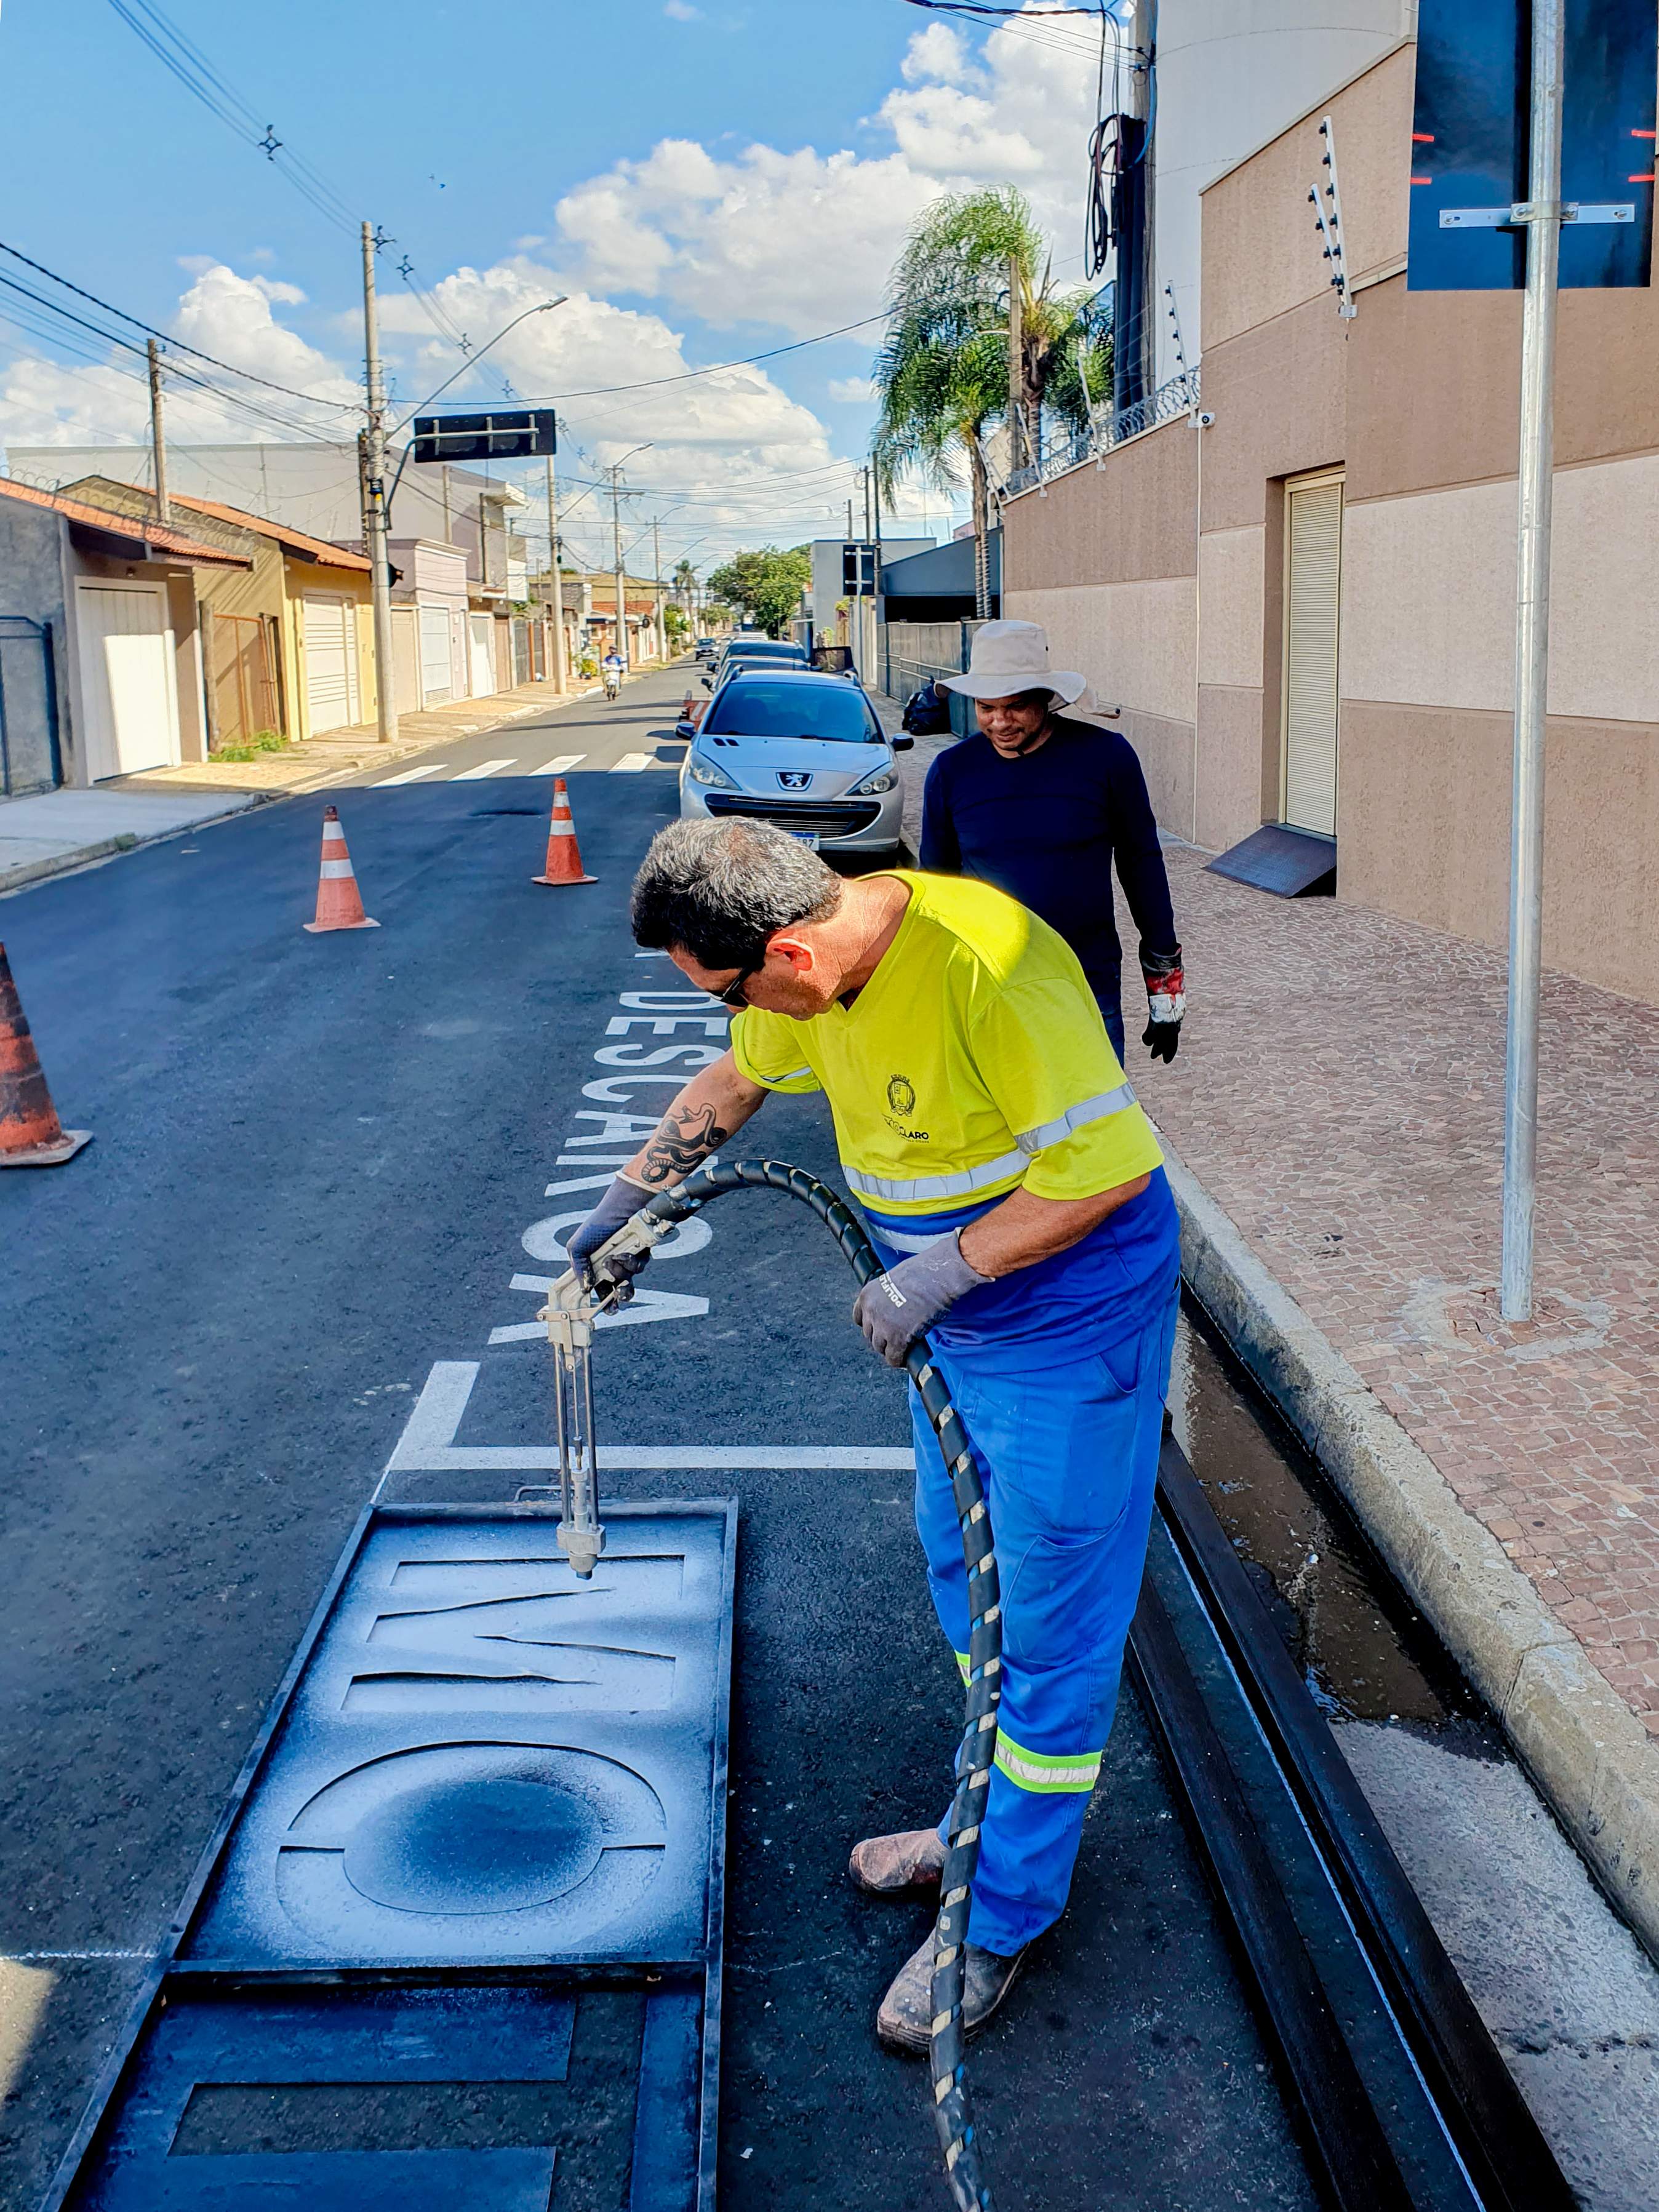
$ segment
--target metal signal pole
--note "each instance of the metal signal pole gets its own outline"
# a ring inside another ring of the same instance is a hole
[[[1024,410],[1023,337],[1023,294],[1018,255],[1010,254],[1008,263],[1009,296],[1007,342],[1008,354],[1008,386],[1009,472],[1011,476],[1030,457],[1026,453],[1027,437]]]
[[[147,343],[156,518],[161,525],[169,524],[171,518],[167,489],[161,378],[156,343],[152,337]]]
[[[378,738],[383,744],[394,741],[398,734],[390,597],[390,562],[386,496],[386,404],[380,353],[374,260],[376,244],[373,227],[366,221],[361,225],[364,306],[367,422],[363,442],[365,537],[371,566],[371,586],[376,668]]]
[[[1516,690],[1514,723],[1501,1311],[1506,1320],[1529,1320],[1533,1309],[1545,764],[1553,489],[1553,375],[1559,270],[1564,60],[1564,0],[1533,0],[1528,201],[1523,211],[1528,239],[1522,346]]]

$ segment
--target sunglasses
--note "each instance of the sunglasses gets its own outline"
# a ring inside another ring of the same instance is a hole
[[[733,1009],[742,1010],[748,1003],[744,994],[744,985],[759,971],[758,966],[745,969],[726,988],[713,994],[720,1002]]]

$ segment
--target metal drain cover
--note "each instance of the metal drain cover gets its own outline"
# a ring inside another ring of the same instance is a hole
[[[611,1544],[590,1583],[573,1577],[544,1507],[376,1508],[354,1533],[174,1929],[173,1941],[70,2148],[47,2206],[94,2212],[237,2212],[302,2201],[310,2211],[558,2212],[563,2176],[581,2204],[620,2212],[711,2212],[736,1505],[718,1502],[605,1508]],[[520,2086],[481,2139],[476,2104],[458,2106],[459,2136],[444,2140],[444,2094],[459,2083]],[[632,2145],[612,2171],[592,2168],[597,2140]],[[599,2107],[627,2124],[595,2130]]]

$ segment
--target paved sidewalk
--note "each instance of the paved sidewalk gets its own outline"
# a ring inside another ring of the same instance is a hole
[[[258,794],[234,790],[145,791],[104,786],[91,789],[62,789],[0,803],[0,896],[71,868],[110,857],[143,843],[199,827],[258,803]]]
[[[1574,1790],[1618,1795],[1629,1832],[1618,1850],[1627,1905],[1651,1942],[1659,1916],[1659,1012],[1558,975],[1546,977],[1541,1026],[1536,1320],[1511,1328],[1498,1315],[1506,969],[1501,955],[1330,900],[1281,901],[1204,872],[1202,855],[1176,847],[1168,856],[1188,979],[1190,1012],[1181,1055],[1167,1071],[1132,1053],[1136,1087],[1185,1165],[1263,1266],[1416,1446],[1540,1601],[1521,1607],[1571,1659],[1584,1658],[1649,1735],[1645,1744],[1584,1670],[1573,1696],[1553,1698],[1548,1728],[1562,1742],[1522,1746],[1582,1844],[1595,1845],[1595,1819]],[[1403,1569],[1427,1611],[1435,1567],[1424,1558]],[[1515,1681],[1480,1683],[1502,1712]],[[1473,1571],[1450,1604],[1477,1609]],[[1609,1840],[1590,1850],[1610,1884]],[[1500,1591],[1480,1585],[1489,1611],[1502,1611]],[[1585,1741],[1568,1744],[1578,1712]]]

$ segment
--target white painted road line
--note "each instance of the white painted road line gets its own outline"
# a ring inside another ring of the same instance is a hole
[[[480,780],[490,776],[499,770],[511,768],[515,765],[514,758],[510,757],[489,761],[458,773],[452,780],[456,781]]]
[[[647,762],[647,767],[669,769],[678,771],[679,763],[664,759],[659,757],[653,757]]]
[[[623,754],[613,763],[610,772],[634,773],[642,771],[652,764],[650,757],[643,753],[629,751]]]
[[[585,753],[557,756],[527,773],[536,776],[550,776],[565,773],[579,765],[586,757]]]
[[[478,1371],[478,1362],[435,1362],[386,1469],[386,1476],[410,1473],[543,1472],[557,1468],[555,1447],[456,1446],[454,1442]],[[910,1447],[842,1446],[601,1446],[598,1456],[600,1468],[611,1471],[910,1471],[915,1468]]]
[[[379,781],[374,787],[389,787],[413,783],[422,779],[439,774],[447,767],[447,763],[434,763],[409,769]]]

